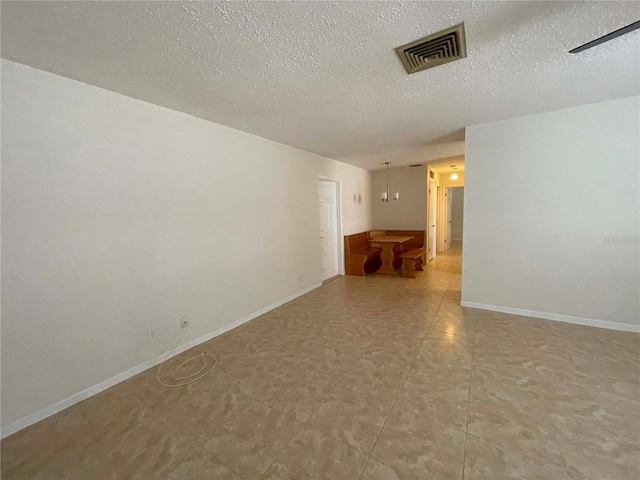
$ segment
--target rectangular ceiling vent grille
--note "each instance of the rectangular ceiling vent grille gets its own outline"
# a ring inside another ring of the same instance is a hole
[[[465,39],[464,24],[462,23],[439,32],[417,40],[399,47],[395,49],[408,74],[414,73],[466,57],[466,44]]]

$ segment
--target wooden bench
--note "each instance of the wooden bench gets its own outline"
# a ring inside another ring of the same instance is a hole
[[[383,230],[371,230],[367,233],[369,234],[369,238],[370,240],[378,236],[382,236],[387,235],[387,231]]]
[[[365,264],[380,257],[381,248],[372,248],[369,241],[369,231],[345,236],[344,242],[345,248],[345,269],[347,274],[364,276],[366,274],[365,269]]]
[[[410,236],[414,238],[402,244],[402,249],[394,252],[395,253],[394,268],[400,268],[403,262],[401,255],[405,252],[415,250],[420,250],[422,253],[422,264],[419,270],[422,270],[422,265],[426,264],[425,247],[425,240],[426,234],[425,230],[387,230],[385,234],[396,236]]]
[[[422,271],[424,252],[424,248],[420,249],[413,249],[405,252],[400,255],[399,256],[402,261],[401,270],[403,277],[415,278],[416,274],[416,269]]]

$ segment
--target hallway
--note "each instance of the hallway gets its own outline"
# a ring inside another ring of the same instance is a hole
[[[166,389],[156,382],[156,367],[51,417],[2,441],[2,476],[5,480],[35,478],[116,479],[132,478],[299,479],[488,479],[531,478],[560,479],[638,478],[640,451],[640,344],[638,335],[459,307],[461,250],[454,247],[435,259],[416,279],[384,276],[342,277],[173,359],[162,371],[169,372],[190,355],[204,351],[217,355],[218,367],[202,380],[181,388]]]

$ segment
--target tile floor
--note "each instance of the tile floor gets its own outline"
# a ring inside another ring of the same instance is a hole
[[[173,390],[159,386],[152,369],[1,441],[3,479],[15,479],[355,479],[635,479],[640,478],[640,336],[460,307],[460,251],[453,250],[439,257],[416,279],[376,276],[339,278],[308,294],[172,360],[174,365],[196,352],[215,352],[220,363],[214,372],[195,384]]]

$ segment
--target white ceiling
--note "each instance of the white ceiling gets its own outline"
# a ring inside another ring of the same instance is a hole
[[[429,167],[436,172],[441,173],[453,173],[451,166],[455,166],[458,173],[465,171],[464,155],[460,155],[441,159],[428,163]]]
[[[566,53],[570,49],[640,19],[640,2],[309,2],[10,2],[2,1],[2,57],[203,118],[373,170],[389,159],[397,165],[417,163],[464,153],[464,126],[640,94],[640,30],[577,55]],[[407,75],[393,48],[463,21],[466,29],[468,58],[412,75]]]

